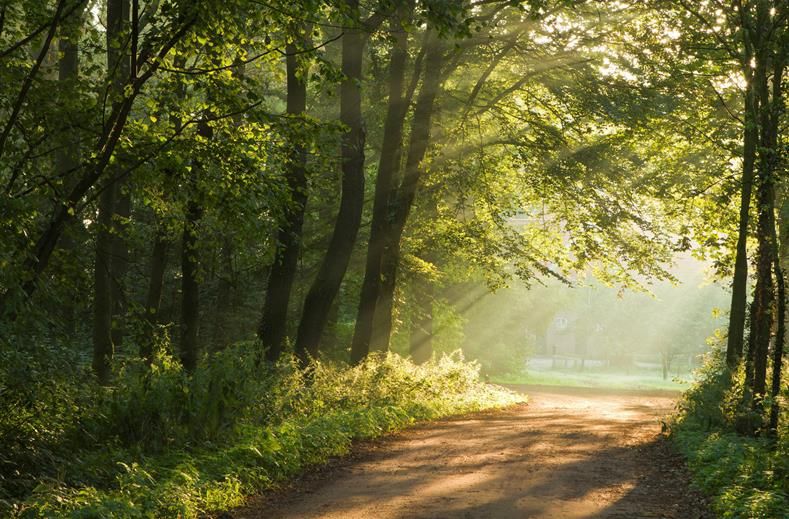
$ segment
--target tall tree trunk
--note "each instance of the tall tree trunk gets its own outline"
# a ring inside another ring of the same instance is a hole
[[[391,239],[391,230],[385,238],[385,250],[381,264],[380,285],[374,314],[373,327],[370,344],[370,351],[382,352],[388,350],[390,338],[393,326],[393,317],[394,305],[397,283],[397,274],[400,258],[400,241]]]
[[[202,217],[203,209],[198,200],[198,181],[203,171],[203,163],[198,160],[193,163],[192,175],[189,181],[189,198],[187,202],[182,239],[181,260],[182,278],[181,333],[179,353],[182,364],[188,372],[193,372],[197,365],[199,350],[199,344],[198,339],[200,306],[199,301],[199,262],[197,228]],[[198,123],[197,133],[207,142],[212,138],[213,133],[212,129],[207,122],[202,121]]]
[[[197,202],[193,193],[187,205],[183,231],[181,253],[182,286],[181,323],[181,331],[179,355],[184,368],[189,372],[193,372],[197,365],[199,349],[198,339],[199,317],[199,291],[198,272],[199,266],[197,244],[197,226],[202,216],[202,208]]]
[[[373,336],[382,342],[374,345],[376,350],[385,350],[388,346],[392,323],[391,315],[400,255],[400,241],[417,192],[423,170],[421,166],[429,144],[434,104],[442,79],[441,69],[443,53],[436,36],[427,39],[428,48],[425,55],[425,73],[422,79],[422,85],[415,105],[403,178],[394,198],[394,205],[390,211],[392,216],[383,236],[384,248],[384,260],[381,265],[381,285],[377,305],[381,307],[376,312],[374,326],[381,326],[373,331]],[[357,362],[368,353],[359,351]]]
[[[285,219],[277,235],[277,244],[274,261],[269,275],[263,312],[258,331],[267,362],[276,362],[280,357],[287,328],[290,297],[296,274],[302,238],[302,231],[307,200],[306,148],[301,135],[296,134],[292,146],[288,164],[288,188],[291,198],[285,212]],[[299,73],[297,53],[300,49],[294,44],[288,44],[286,48],[287,88],[287,114],[295,119],[302,116],[306,110],[307,88],[303,75]]]
[[[758,110],[756,98],[752,83],[752,74],[749,70],[750,78],[747,82],[745,98],[745,121],[743,147],[743,168],[740,193],[740,205],[738,235],[732,290],[727,341],[726,360],[729,368],[734,370],[743,354],[743,340],[746,316],[748,267],[747,246],[749,219],[758,135],[758,129],[756,114]]]
[[[128,220],[131,214],[131,197],[128,182],[118,182],[115,187],[115,201],[112,222],[111,265],[110,264],[112,301],[112,340],[115,348],[121,348],[125,332],[126,294],[126,280],[129,262],[129,252],[127,244]]]
[[[159,316],[167,258],[168,240],[164,229],[159,227],[156,232],[152,249],[150,264],[149,284],[145,302],[145,321],[148,326],[148,330],[140,340],[140,356],[149,364],[153,359],[154,351],[155,329],[159,322]]]
[[[93,335],[93,369],[100,383],[107,384],[110,378],[111,364],[114,353],[112,338],[112,305],[111,266],[112,238],[110,229],[112,221],[112,212],[106,209],[114,205],[115,191],[113,186],[107,186],[100,196],[99,204],[100,208],[97,221],[96,251],[94,269],[94,295],[93,308],[94,312]]]
[[[779,399],[781,387],[781,380],[786,333],[786,299],[785,280],[781,261],[786,249],[783,240],[775,252],[774,261],[774,267],[777,289],[777,329],[773,353],[770,395],[771,395],[771,404],[768,428],[768,434],[774,438],[777,434],[780,410]],[[782,221],[789,206],[788,202],[784,201],[781,209]],[[778,237],[774,234],[772,242],[778,246]]]
[[[58,81],[62,92],[76,92],[76,88],[79,77],[79,49],[78,45],[81,33],[83,18],[82,8],[65,19],[61,26],[58,45],[58,49],[61,56],[58,65]],[[81,160],[79,131],[72,120],[68,120],[60,138],[59,148],[56,153],[55,162],[55,172],[57,177],[62,179],[66,185],[71,185],[70,178],[78,168]],[[67,334],[73,336],[76,330],[76,301],[68,299],[63,302],[63,318]],[[74,251],[78,246],[70,236],[64,236],[63,248],[69,251]]]
[[[767,73],[768,58],[759,56],[755,70],[755,87],[759,96],[760,116],[760,138],[758,172],[758,190],[757,194],[759,213],[757,236],[759,244],[757,260],[757,280],[762,283],[762,290],[754,294],[755,300],[759,298],[756,316],[752,318],[755,340],[753,366],[754,371],[752,385],[754,409],[761,411],[766,389],[766,376],[769,347],[773,322],[774,286],[772,276],[775,260],[774,256],[777,250],[775,224],[775,177],[777,173],[779,157],[777,136],[780,113],[783,107],[777,107],[776,103],[782,103],[779,86],[771,93]],[[783,69],[782,64],[776,64],[777,81],[781,82]],[[770,94],[777,94],[777,98]]]
[[[235,286],[235,275],[233,263],[234,248],[232,239],[228,236],[224,236],[219,254],[219,270],[220,272],[218,281],[215,314],[215,321],[213,324],[211,347],[213,351],[220,351],[224,349],[229,342],[233,340],[228,331],[228,322],[232,312],[233,291]]]
[[[783,43],[774,55],[771,83],[772,88],[768,90],[768,85],[765,80],[763,94],[765,104],[769,96],[769,110],[765,110],[762,133],[762,155],[761,166],[765,171],[765,175],[771,180],[771,185],[775,186],[775,177],[780,174],[783,158],[780,150],[779,135],[781,117],[785,109],[783,91],[783,85],[786,55],[786,39],[787,29],[783,28]],[[777,289],[776,314],[777,328],[772,361],[772,375],[770,393],[772,400],[767,431],[768,435],[777,435],[779,408],[778,400],[780,389],[785,337],[786,311],[785,279],[781,263],[784,242],[779,242],[775,220],[775,190],[773,186],[770,210],[771,228],[770,242]],[[784,201],[780,209],[780,216],[782,225],[786,209]]]
[[[387,230],[395,177],[400,165],[404,121],[407,107],[404,97],[404,88],[406,65],[408,57],[408,35],[402,27],[403,17],[409,17],[412,4],[399,11],[400,16],[392,18],[391,29],[395,36],[395,41],[391,51],[389,70],[389,97],[381,153],[376,181],[370,233],[365,268],[351,349],[351,363],[358,363],[367,355],[373,342],[376,346],[382,343],[380,336],[373,339],[373,332],[382,330],[374,326],[375,313],[382,283],[381,277],[383,257],[386,249],[385,237]]]
[[[93,345],[93,368],[101,384],[107,384],[109,379],[114,348],[112,337],[113,293],[112,253],[114,241],[112,232],[117,190],[115,183],[111,180],[104,187],[99,199],[97,224],[96,253],[94,273],[94,322]],[[107,75],[110,86],[108,91],[113,100],[113,105],[119,104],[116,98],[123,96],[123,87],[130,75],[130,58],[124,43],[128,31],[129,17],[129,0],[107,0],[107,29],[106,33],[107,51]]]
[[[337,295],[349,263],[360,225],[364,199],[364,149],[365,139],[361,109],[361,98],[362,64],[366,36],[360,28],[350,28],[344,33],[342,49],[342,71],[345,77],[341,85],[340,100],[340,120],[348,129],[342,140],[342,192],[339,211],[329,246],[318,273],[306,297],[296,339],[296,353],[304,362],[309,355],[317,356],[320,340],[331,305]],[[358,0],[345,0],[350,12],[358,13]]]
[[[774,226],[772,197],[773,193],[770,180],[762,179],[758,190],[759,218],[757,236],[759,243],[757,254],[756,269],[757,282],[752,306],[751,323],[751,338],[750,345],[753,349],[752,356],[752,363],[751,392],[755,409],[761,409],[761,402],[765,394],[767,359],[772,327],[773,317],[774,286],[772,277],[773,263],[773,250],[771,226]]]
[[[757,182],[758,225],[757,232],[758,246],[756,266],[757,283],[752,306],[750,347],[754,350],[749,353],[749,363],[745,378],[750,384],[750,391],[746,391],[745,396],[751,400],[751,406],[755,415],[761,415],[766,391],[766,377],[775,300],[774,288],[772,275],[774,267],[778,265],[775,223],[775,184],[780,158],[778,147],[779,120],[783,105],[781,84],[785,58],[785,51],[780,44],[777,52],[771,48],[771,42],[759,39],[754,70],[754,88],[759,102],[759,136]],[[761,3],[757,7],[758,28],[764,29],[769,19],[767,6]],[[772,67],[774,85],[771,92],[768,67]],[[777,306],[782,307],[784,301],[779,301]],[[783,323],[779,323],[779,327],[783,333]],[[760,38],[766,36],[760,32]]]

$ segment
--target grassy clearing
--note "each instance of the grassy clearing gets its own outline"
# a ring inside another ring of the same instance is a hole
[[[373,438],[420,421],[517,403],[525,398],[479,380],[479,367],[455,355],[418,366],[394,354],[373,358],[354,368],[316,363],[307,375],[288,363],[252,377],[255,368],[248,351],[237,349],[222,353],[189,378],[172,361],[159,362],[151,373],[142,374],[137,366],[123,371],[116,387],[94,396],[93,403],[74,407],[75,428],[54,445],[38,445],[42,457],[54,455],[55,465],[41,464],[41,472],[27,475],[30,482],[21,497],[9,496],[10,486],[0,489],[7,495],[0,503],[0,514],[15,517],[78,517],[83,518],[194,517],[240,505],[247,495],[271,488],[331,457],[347,453],[353,440]]]
[[[653,371],[639,371],[628,374],[611,370],[589,370],[585,371],[571,370],[525,370],[521,373],[506,375],[492,376],[491,380],[496,383],[505,384],[526,384],[594,388],[645,390],[672,390],[677,391],[686,389],[690,382],[677,378],[664,380],[659,372]]]

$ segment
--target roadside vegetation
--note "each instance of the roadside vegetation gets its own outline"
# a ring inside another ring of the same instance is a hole
[[[170,356],[160,355],[149,370],[134,360],[121,366],[113,388],[103,388],[55,373],[48,387],[37,387],[35,395],[39,406],[36,414],[11,413],[0,416],[0,441],[14,447],[1,455],[5,475],[0,482],[0,516],[45,517],[59,516],[107,518],[170,517],[194,518],[211,511],[225,510],[242,504],[246,496],[274,487],[332,457],[346,454],[353,440],[374,438],[417,422],[455,414],[505,406],[524,401],[524,397],[480,381],[478,365],[464,361],[459,353],[417,365],[395,354],[375,355],[354,367],[315,362],[303,371],[295,360],[284,360],[276,366],[262,371],[255,367],[254,348],[241,344],[216,354],[190,376]],[[25,398],[18,388],[6,388],[2,398],[13,409],[14,398]]]
[[[743,393],[746,389],[743,369],[732,374],[726,366],[723,350],[717,349],[708,355],[704,366],[698,373],[698,380],[689,388],[678,405],[678,412],[670,426],[671,436],[681,452],[685,455],[697,486],[710,497],[714,511],[722,518],[784,518],[789,516],[789,426],[785,421],[774,434],[764,434],[756,437],[746,433],[750,426],[749,421],[762,420],[762,416],[754,415],[742,405]],[[783,406],[789,398],[789,389],[785,388],[779,397]],[[763,404],[769,409],[773,402],[768,400]]]

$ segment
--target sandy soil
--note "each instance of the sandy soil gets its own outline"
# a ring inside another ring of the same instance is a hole
[[[671,409],[675,396],[668,393],[614,393],[596,390],[535,387],[524,387],[530,403],[495,413],[484,413],[422,425],[400,434],[359,446],[349,458],[337,461],[294,484],[292,488],[252,499],[248,506],[231,514],[238,518],[321,518],[332,519],[377,518],[657,518],[711,518],[703,499],[689,487],[687,470],[668,442],[660,436],[660,418]]]

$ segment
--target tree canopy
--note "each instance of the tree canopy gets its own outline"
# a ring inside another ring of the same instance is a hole
[[[0,409],[43,409],[63,402],[46,394],[50,383],[72,393],[82,383],[104,392],[127,383],[130,365],[152,374],[167,360],[197,378],[221,363],[222,353],[241,342],[253,360],[248,375],[271,372],[294,355],[301,369],[316,361],[362,364],[371,353],[399,350],[420,364],[434,356],[433,340],[461,347],[464,338],[438,336],[439,323],[465,313],[473,295],[517,283],[583,285],[588,278],[617,290],[649,291],[651,283],[673,281],[672,264],[680,252],[710,263],[717,283],[731,288],[724,368],[731,383],[741,382],[738,429],[746,435],[777,436],[781,411],[787,245],[785,72],[789,42],[789,5],[783,0],[600,2],[580,0],[4,0],[0,7]],[[0,446],[16,436],[22,414],[0,421]],[[30,490],[0,480],[0,499],[23,496]],[[694,330],[695,318],[675,312],[684,329]],[[484,360],[484,348],[468,346],[465,353]],[[664,325],[651,322],[656,336]]]

